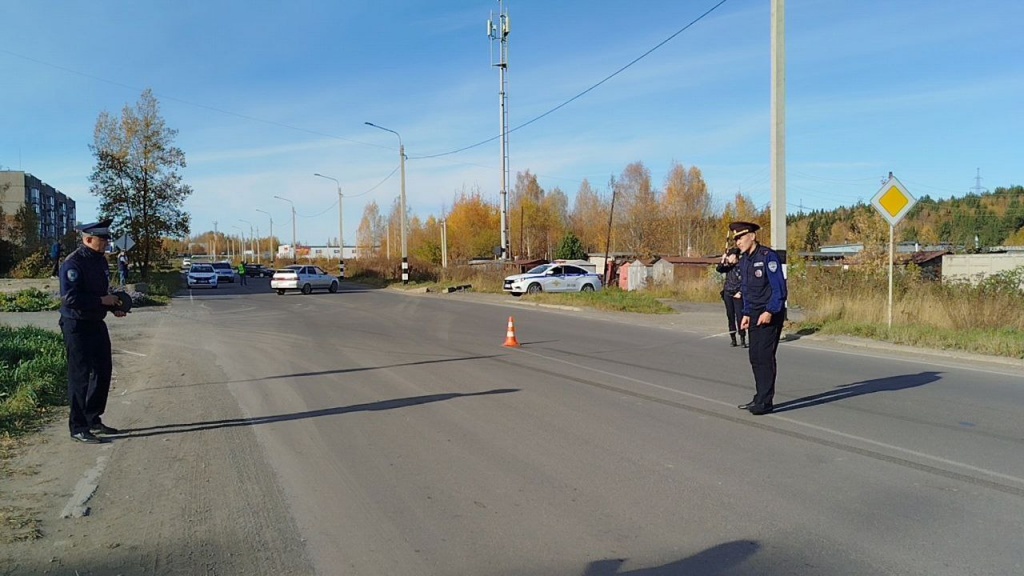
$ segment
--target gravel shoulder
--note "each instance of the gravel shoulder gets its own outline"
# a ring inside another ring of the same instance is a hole
[[[252,429],[232,422],[243,417],[215,360],[202,348],[202,335],[194,333],[204,319],[178,317],[172,307],[138,309],[124,319],[108,318],[114,351],[115,379],[104,421],[116,427],[133,429],[132,436],[99,446],[81,445],[68,440],[66,413],[33,437],[3,467],[0,506],[12,516],[34,520],[40,539],[0,543],[0,575],[45,574],[75,576],[126,574],[308,574],[312,572],[272,471],[266,465]],[[0,314],[0,323],[57,328],[57,312]]]

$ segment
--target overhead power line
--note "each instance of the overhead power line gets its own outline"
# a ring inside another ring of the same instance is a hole
[[[630,62],[591,86],[560,104],[528,121],[508,130],[506,134],[512,133],[533,123],[553,113],[585,95],[621,73],[663,46],[713,12],[729,0],[721,0],[699,16],[665,39]],[[429,159],[456,154],[474,148],[501,138],[503,134],[500,134],[468,146],[442,153],[414,157],[410,156],[409,159]]]

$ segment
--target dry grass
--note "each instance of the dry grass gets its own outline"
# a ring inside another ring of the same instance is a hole
[[[7,544],[15,542],[37,540],[43,537],[38,518],[33,510],[21,509],[9,506],[0,508],[0,543]]]
[[[922,280],[913,270],[899,275],[894,282],[892,327],[888,327],[888,277],[880,274],[820,269],[798,270],[789,279],[791,306],[798,306],[805,312],[805,319],[799,327],[805,331],[855,335],[905,344],[1024,358],[1024,300],[1018,277],[1012,273],[991,278],[978,284],[958,283],[941,283]]]

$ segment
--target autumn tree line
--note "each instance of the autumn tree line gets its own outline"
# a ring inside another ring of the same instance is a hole
[[[546,191],[529,170],[518,173],[510,194],[508,216],[511,251],[516,259],[552,259],[570,233],[588,253],[627,253],[640,256],[720,254],[724,248],[728,222],[737,219],[765,220],[766,215],[747,197],[739,193],[721,209],[717,208],[699,168],[674,163],[660,189],[652,180],[650,170],[640,161],[629,164],[618,176],[612,176],[604,189],[597,189],[587,179],[581,182],[572,198],[558,186]],[[493,258],[495,247],[500,246],[500,207],[498,199],[486,197],[478,188],[456,192],[450,209],[441,217],[431,215],[424,219],[408,213],[408,241],[410,258],[438,264],[441,258],[442,219],[447,226],[448,254],[452,261]],[[395,255],[400,248],[400,208],[397,202],[383,208],[373,200],[365,206],[357,233],[357,242],[361,254],[380,256]]]

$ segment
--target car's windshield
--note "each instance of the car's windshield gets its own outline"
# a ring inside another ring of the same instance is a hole
[[[208,273],[213,272],[213,268],[209,265],[201,264],[197,264],[191,267],[191,272],[196,273]]]
[[[215,263],[211,264],[212,267],[216,269],[225,269],[230,270],[232,266],[228,263],[224,262],[217,262],[219,263]]]
[[[529,274],[544,274],[550,267],[551,269],[552,264],[544,264],[533,268],[526,273]]]

